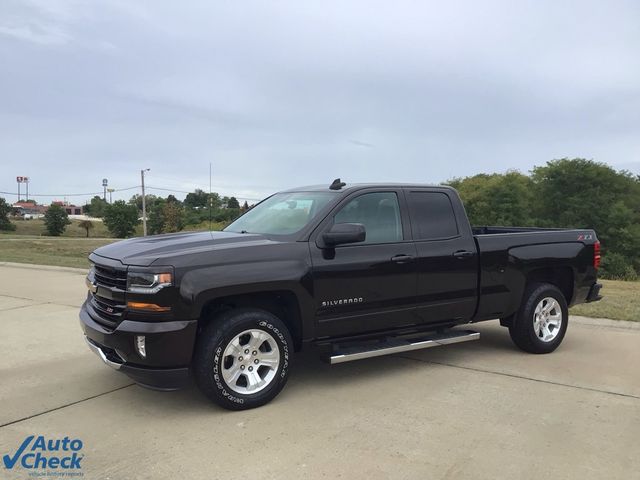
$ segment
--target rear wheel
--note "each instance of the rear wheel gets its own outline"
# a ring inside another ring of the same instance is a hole
[[[240,410],[258,407],[272,400],[282,389],[287,382],[293,352],[291,336],[283,322],[269,312],[255,309],[239,309],[226,312],[210,322],[199,337],[194,358],[194,374],[198,385],[205,395],[223,407],[232,410]]]
[[[514,317],[509,327],[509,333],[516,346],[525,351],[538,354],[552,352],[561,344],[566,332],[568,324],[568,309],[566,301],[561,291],[554,285],[542,283],[529,285],[526,291],[519,311]]]

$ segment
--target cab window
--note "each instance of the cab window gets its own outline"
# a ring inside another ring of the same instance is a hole
[[[348,202],[334,217],[334,223],[359,223],[364,225],[366,232],[365,244],[398,242],[403,240],[403,236],[399,205],[397,194],[393,192],[375,192],[361,195]]]

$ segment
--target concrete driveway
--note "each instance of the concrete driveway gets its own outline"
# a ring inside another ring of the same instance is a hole
[[[80,271],[0,265],[0,380],[0,454],[13,455],[28,435],[83,440],[82,470],[86,479],[173,478],[233,479],[306,478],[394,478],[625,479],[640,478],[640,324],[572,317],[565,343],[552,355],[538,356],[522,353],[512,346],[507,331],[493,321],[475,326],[481,333],[481,341],[332,366],[324,365],[311,353],[300,354],[288,386],[273,403],[255,410],[231,413],[209,403],[194,387],[171,393],[152,392],[131,384],[127,378],[105,366],[85,347],[76,313],[85,295],[84,276]],[[10,470],[1,465],[0,478],[28,478],[29,471],[18,466]]]

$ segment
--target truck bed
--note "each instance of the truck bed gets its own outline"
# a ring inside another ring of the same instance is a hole
[[[479,300],[475,320],[506,317],[512,314],[519,308],[526,283],[534,278],[559,285],[567,296],[567,303],[581,303],[585,301],[591,286],[597,279],[595,269],[586,267],[592,265],[597,238],[594,231],[589,229],[575,229],[520,227],[478,226],[472,228],[479,255]]]

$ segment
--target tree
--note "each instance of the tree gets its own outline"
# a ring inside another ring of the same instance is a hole
[[[47,232],[51,236],[60,236],[65,230],[67,225],[72,224],[68,218],[68,215],[64,208],[60,205],[52,204],[47,210],[44,216],[44,221]]]
[[[167,197],[167,200],[157,198],[151,208],[149,218],[148,227],[150,234],[171,233],[180,231],[184,228],[185,222],[185,211],[181,204],[173,196],[173,200]]]
[[[215,210],[219,209],[222,205],[222,201],[218,193],[214,192],[210,194],[200,189],[196,189],[195,192],[188,193],[184,201],[184,206],[188,209],[208,209],[211,202],[211,208]]]
[[[241,208],[243,212],[247,212],[245,211],[249,210],[249,206],[247,201],[245,200],[244,204],[242,206],[242,208]]]
[[[184,201],[185,206],[187,207],[196,209],[201,208],[208,207],[208,203],[209,194],[204,191],[200,189],[196,189],[193,193],[188,193]]]
[[[142,195],[136,194],[129,199],[129,203],[135,205],[140,213],[142,210]],[[146,208],[149,209],[151,205],[155,202],[158,197],[152,194],[146,194],[145,196]]]
[[[240,207],[238,200],[234,197],[233,196],[229,198],[227,204],[227,208],[232,209],[239,209]]]
[[[86,230],[86,236],[88,239],[89,235],[89,231],[93,229],[94,229],[94,225],[92,221],[88,220],[83,220],[79,222],[78,227]]]
[[[84,206],[84,212],[88,215],[97,218],[101,218],[104,214],[105,208],[108,204],[102,197],[95,195],[91,200],[89,204]]]
[[[125,238],[131,236],[135,230],[135,226],[139,223],[138,214],[138,210],[135,204],[127,204],[124,200],[119,200],[111,204],[106,206],[103,221],[105,225],[112,235],[121,238]]]
[[[164,227],[163,231],[166,233],[171,233],[181,231],[184,227],[184,210],[180,204],[175,202],[167,202],[163,208],[164,212]]]
[[[535,193],[538,200],[538,215],[550,226],[595,229],[603,245],[603,252],[612,251],[626,255],[630,255],[636,268],[640,268],[640,237],[638,237],[640,220],[640,183],[634,175],[624,171],[618,172],[606,164],[580,158],[566,159],[549,161],[545,166],[534,168],[532,177],[536,186]]]
[[[9,215],[12,211],[11,205],[7,203],[5,199],[0,197],[0,231],[12,231],[16,229],[15,225],[11,223],[9,219]]]
[[[457,189],[464,203],[470,222],[475,225],[493,225],[518,226],[535,225],[537,222],[535,218],[534,184],[530,177],[515,171],[510,171],[505,174],[481,174],[461,179],[454,179],[446,183]]]
[[[580,158],[566,159],[549,161],[546,165],[534,168],[530,177],[513,171],[502,174],[482,174],[471,177],[450,180],[449,184],[457,189],[464,202],[470,221],[477,225],[512,225],[595,229],[602,244],[603,258],[603,275],[620,278],[633,278],[632,270],[640,274],[640,177],[625,171],[617,171],[605,164]],[[630,268],[621,268],[625,263]]]

